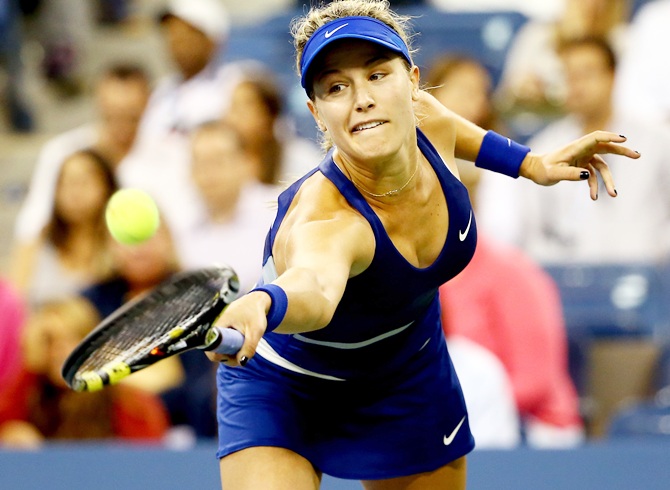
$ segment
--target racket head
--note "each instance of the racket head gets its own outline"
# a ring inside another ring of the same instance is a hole
[[[146,294],[128,302],[106,318],[80,342],[67,358],[62,368],[62,377],[74,391],[96,391],[154,363],[185,351],[206,346],[211,326],[228,304],[235,299],[239,291],[238,277],[232,268],[225,266],[215,267],[177,273]]]

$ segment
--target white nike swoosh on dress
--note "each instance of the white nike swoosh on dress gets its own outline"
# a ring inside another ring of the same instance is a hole
[[[467,236],[469,232],[472,220],[472,210],[471,210],[468,224],[464,232],[459,230],[459,239],[460,241],[464,241]]]
[[[323,36],[327,39],[329,38],[335,33],[339,30],[347,26],[348,24],[349,23],[342,24],[344,25],[339,26],[332,31],[326,31],[325,36]]]
[[[453,431],[451,433],[449,436],[444,435],[443,440],[443,442],[445,446],[449,446],[453,441],[459,430],[464,422],[466,417],[464,416]]]

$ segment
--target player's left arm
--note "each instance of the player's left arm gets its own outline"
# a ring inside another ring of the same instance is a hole
[[[608,131],[594,131],[554,151],[542,154],[533,153],[507,138],[489,132],[452,112],[426,91],[419,91],[416,108],[421,128],[439,149],[446,150],[451,146],[456,158],[477,162],[480,167],[514,176],[522,176],[540,185],[549,186],[564,180],[573,181],[588,180],[591,198],[595,200],[598,194],[598,183],[597,174],[600,174],[609,195],[613,197],[617,195],[612,175],[608,166],[601,155],[608,154],[622,155],[634,159],[639,158],[641,154],[621,144],[627,141],[625,137]],[[506,158],[508,152],[511,161],[517,162],[509,166]],[[494,158],[492,163],[489,154]]]

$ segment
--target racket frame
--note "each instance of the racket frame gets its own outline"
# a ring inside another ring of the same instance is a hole
[[[222,337],[220,330],[213,325],[226,307],[235,299],[239,290],[239,283],[235,274],[230,268],[217,268],[220,274],[225,276],[221,290],[213,290],[212,299],[196,312],[161,335],[144,348],[125,356],[121,355],[117,358],[94,370],[79,371],[80,369],[109,338],[108,331],[118,326],[125,316],[130,317],[149,299],[155,300],[167,288],[190,275],[194,275],[203,271],[194,271],[177,274],[172,278],[144,295],[128,302],[102,321],[99,325],[86,336],[68,357],[62,368],[62,377],[74,391],[97,391],[108,385],[115,384],[127,376],[166,358],[194,349],[211,350],[219,350],[223,353],[230,353],[226,346],[220,346]]]

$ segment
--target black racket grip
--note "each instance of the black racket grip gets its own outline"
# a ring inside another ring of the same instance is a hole
[[[238,331],[232,328],[223,328],[213,327],[208,334],[208,342],[205,350],[219,354],[232,355],[236,354],[241,348],[244,342],[244,335]]]

